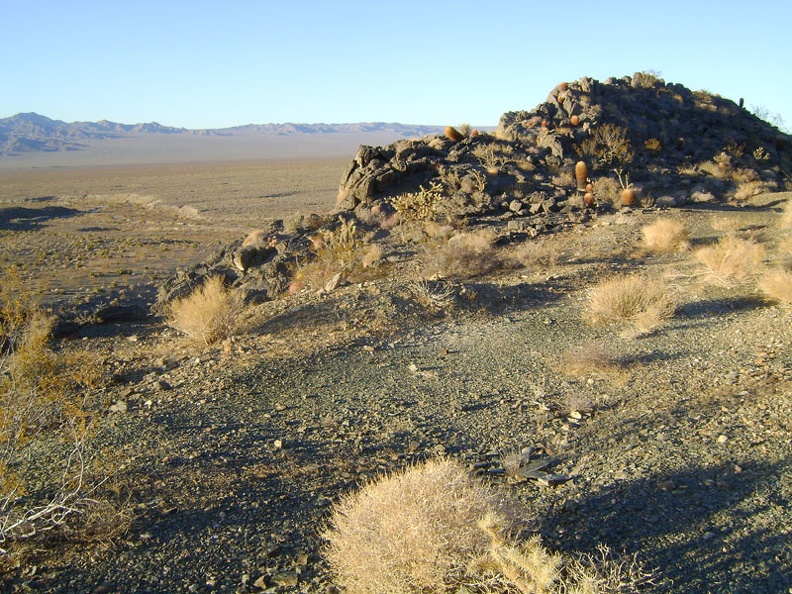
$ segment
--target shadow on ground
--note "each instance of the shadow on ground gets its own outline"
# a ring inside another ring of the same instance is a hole
[[[792,540],[774,529],[774,516],[787,510],[790,502],[785,500],[777,484],[761,483],[761,477],[789,474],[789,465],[752,463],[736,472],[734,463],[723,463],[717,466],[693,467],[682,471],[656,474],[637,480],[621,482],[590,496],[569,501],[545,518],[545,526],[561,547],[579,551],[575,544],[578,534],[597,534],[601,542],[616,551],[637,555],[646,568],[653,569],[677,592],[738,592],[767,593],[785,592],[792,584]],[[714,583],[709,576],[714,574],[731,576],[727,583]]]
[[[23,231],[29,231],[34,230],[45,224],[52,219],[69,218],[81,215],[82,211],[76,209],[58,206],[47,206],[42,208],[36,208],[14,207],[0,209],[0,230]]]

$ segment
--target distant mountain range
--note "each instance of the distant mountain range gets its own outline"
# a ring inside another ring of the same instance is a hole
[[[305,124],[296,123],[249,125],[218,129],[200,129],[196,130],[170,127],[155,123],[128,125],[103,120],[96,122],[67,122],[56,120],[34,113],[21,113],[8,118],[0,119],[0,156],[11,156],[38,152],[78,151],[86,148],[89,141],[102,139],[129,138],[152,135],[210,136],[225,137],[287,136],[328,134],[390,133],[394,138],[405,137],[420,137],[443,132],[442,126],[405,125],[397,123]]]

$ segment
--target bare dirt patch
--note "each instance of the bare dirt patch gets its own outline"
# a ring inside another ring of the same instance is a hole
[[[273,220],[298,212],[325,212],[332,209],[345,159],[254,162],[205,163],[33,169],[0,172],[0,264],[18,266],[29,283],[44,293],[45,301],[56,306],[68,301],[111,300],[122,290],[127,299],[139,297],[150,303],[156,284],[176,269],[203,260],[228,243]]]

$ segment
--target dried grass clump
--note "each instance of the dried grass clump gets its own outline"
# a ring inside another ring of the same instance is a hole
[[[661,218],[650,224],[642,227],[643,244],[646,249],[653,252],[680,252],[689,249],[689,234],[685,225],[682,221],[666,218]]]
[[[433,312],[449,310],[454,308],[456,297],[456,291],[453,286],[442,281],[415,280],[408,282],[407,287],[412,297],[420,304],[428,310]]]
[[[575,377],[595,376],[604,377],[614,377],[621,374],[624,370],[621,362],[602,346],[593,342],[577,345],[563,352],[558,359],[558,366],[561,371]]]
[[[336,576],[338,584],[352,593],[445,592],[447,584],[453,583],[455,574],[463,574],[467,565],[485,553],[489,544],[489,537],[477,526],[480,519],[499,512],[500,503],[492,491],[472,479],[462,466],[448,459],[432,461],[383,478],[344,498],[336,505],[329,528],[324,535],[329,541],[325,554]]]
[[[747,284],[755,280],[765,256],[765,247],[751,240],[743,239],[728,235],[719,240],[716,244],[698,249],[694,253],[694,258],[705,266],[706,270],[707,280],[718,285],[730,288]]]
[[[244,304],[240,293],[227,290],[221,277],[217,276],[206,279],[204,284],[187,297],[176,300],[171,304],[168,323],[188,336],[197,343],[204,346],[209,346],[236,333],[241,327]]]
[[[792,307],[792,271],[780,268],[776,268],[765,271],[758,280],[758,287],[765,295],[768,300],[778,303],[786,307]]]
[[[459,233],[451,237],[447,242],[435,247],[429,247],[422,256],[422,273],[426,278],[439,277],[452,277],[463,278],[486,274],[500,267],[503,263],[499,253],[495,246],[497,236],[491,231]]]
[[[520,266],[527,268],[538,268],[547,269],[556,266],[564,256],[564,252],[560,248],[558,241],[554,244],[544,238],[539,238],[535,239],[529,239],[515,247],[511,252],[510,257]]]
[[[363,254],[361,258],[361,264],[363,268],[369,268],[377,266],[383,258],[383,249],[381,245],[374,243],[373,242]]]
[[[712,228],[715,230],[726,234],[733,235],[741,231],[746,223],[737,216],[719,216],[711,219],[710,223]]]
[[[737,200],[744,200],[757,195],[773,191],[777,188],[774,184],[760,180],[749,180],[739,182],[734,194],[734,198]]]
[[[639,274],[619,277],[601,283],[592,290],[586,317],[591,324],[604,324],[620,322],[631,322],[639,331],[647,332],[657,327],[674,315],[677,304],[666,283],[660,279]]]
[[[621,206],[621,198],[622,188],[618,181],[611,177],[599,177],[594,182],[594,196],[602,203],[609,203],[618,208]]]
[[[633,562],[627,564],[615,562],[608,554],[598,558],[586,555],[568,558],[547,551],[536,536],[519,542],[513,535],[513,505],[497,496],[494,491],[470,477],[466,469],[450,459],[434,460],[382,478],[343,498],[336,505],[324,535],[328,542],[324,552],[339,587],[351,594],[438,594],[450,592],[524,594],[575,592],[579,594],[603,594],[607,592],[633,592],[641,584],[650,583],[650,578]]]
[[[792,228],[792,200],[788,200],[785,204],[780,222],[780,227],[784,229]]]

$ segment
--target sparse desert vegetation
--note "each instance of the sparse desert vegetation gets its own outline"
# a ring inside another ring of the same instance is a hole
[[[652,330],[673,316],[677,306],[677,301],[666,283],[660,279],[637,274],[605,280],[591,289],[590,299],[586,313],[587,320],[594,324],[605,324],[619,322],[631,322],[639,331],[646,332]]]
[[[695,250],[694,256],[705,268],[705,279],[711,283],[726,286],[733,286],[744,285],[755,281],[765,258],[766,250],[764,246],[749,239],[743,239],[730,235],[726,235],[713,245],[703,247]]]
[[[661,218],[652,223],[642,227],[643,245],[647,250],[657,252],[679,252],[684,251],[689,248],[689,243],[688,232],[683,221],[665,218]]]
[[[769,300],[779,303],[787,307],[792,306],[792,272],[788,270],[780,268],[772,268],[764,271],[758,282],[759,287]]]
[[[197,175],[170,169],[160,192],[154,174],[101,172],[65,183],[74,172],[30,172],[9,177],[0,213],[0,259],[19,264],[17,282],[3,281],[0,352],[4,457],[0,484],[6,534],[0,548],[0,588],[12,591],[454,592],[709,592],[784,591],[792,587],[790,446],[792,325],[789,318],[788,195],[752,192],[783,185],[788,142],[722,97],[689,91],[645,73],[601,83],[587,78],[559,85],[538,111],[508,113],[494,134],[463,130],[360,149],[352,163],[336,168],[317,191],[311,167],[200,169]],[[656,100],[678,120],[680,133],[660,129],[645,115]],[[623,209],[620,190],[631,185],[650,200]],[[688,134],[704,117],[713,134]],[[579,180],[572,175],[581,158],[589,162]],[[35,517],[26,514],[46,507],[57,515]],[[23,294],[35,288],[42,306]]]
[[[208,346],[231,336],[244,325],[244,305],[241,294],[229,291],[221,277],[216,276],[207,279],[188,296],[175,300],[170,307],[169,324],[184,333],[199,345]]]
[[[471,478],[465,467],[448,459],[433,460],[382,478],[343,498],[334,508],[329,527],[324,534],[329,543],[325,553],[341,587],[351,594],[408,593],[415,592],[436,593],[463,590],[473,593],[493,592],[531,594],[573,591],[588,594],[637,591],[640,586],[651,582],[652,576],[631,563],[621,564],[606,555],[596,559],[591,556],[565,558],[544,549],[538,536],[518,540],[514,535],[514,522],[520,522],[514,502],[506,501],[493,490]]]

